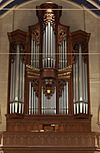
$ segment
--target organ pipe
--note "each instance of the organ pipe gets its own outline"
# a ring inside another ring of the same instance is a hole
[[[82,101],[83,99],[83,82],[82,84],[83,80],[82,69],[83,69],[82,66],[82,52],[81,45],[79,45],[79,90],[80,88],[79,93],[79,100]]]
[[[36,93],[32,84],[32,82],[29,82],[29,114],[37,114],[38,112],[38,96],[37,98]]]
[[[59,113],[62,114],[68,114],[68,83],[67,80],[63,88],[61,96],[59,98]]]
[[[42,59],[43,63],[43,67],[50,68],[51,67],[55,67],[55,36],[53,28],[51,23],[49,21],[45,26],[45,28],[43,36],[43,61]]]
[[[67,65],[67,48],[66,43],[67,45],[66,40],[66,38],[64,38],[64,39],[61,43],[61,45],[60,43],[58,48],[59,54],[59,69],[62,69],[66,67]]]
[[[37,44],[36,40],[32,38],[31,43],[31,65],[35,68],[39,68],[39,44]]]
[[[75,64],[73,64],[73,85],[74,101],[74,114],[79,114],[81,113],[88,114],[88,90],[87,75],[87,65],[84,60],[84,56],[82,54],[82,48],[80,43],[79,46],[79,55],[76,56]]]
[[[49,100],[43,91],[43,86],[42,88],[42,92],[41,96],[42,104],[42,114],[56,114],[56,88],[54,94],[52,95],[50,99]]]
[[[22,49],[22,46],[18,44],[16,46],[16,53],[15,58],[14,58],[12,63],[11,64],[11,76],[10,91],[10,113],[23,113],[24,93],[24,76],[25,66],[24,64],[21,56],[20,53]]]

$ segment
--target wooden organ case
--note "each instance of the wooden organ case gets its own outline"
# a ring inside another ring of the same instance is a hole
[[[37,7],[36,13],[39,20],[37,24],[30,26],[28,32],[25,32],[19,29],[8,34],[10,46],[9,67],[9,82],[8,105],[8,111],[6,116],[7,126],[6,132],[4,134],[4,152],[7,153],[29,153],[33,152],[38,153],[93,153],[95,149],[94,135],[91,131],[91,117],[90,110],[89,87],[89,75],[88,52],[88,44],[90,35],[84,31],[79,30],[74,32],[70,32],[69,26],[62,25],[59,21],[62,12],[61,7],[53,3],[46,3]]]

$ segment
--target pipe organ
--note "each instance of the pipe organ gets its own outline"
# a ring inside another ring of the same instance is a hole
[[[38,17],[39,21],[37,24],[30,26],[28,32],[26,32],[19,30],[14,31],[8,34],[10,43],[10,49],[9,80],[10,78],[9,85],[10,90],[8,94],[8,113],[12,115],[13,114],[43,115],[54,115],[58,114],[63,115],[70,115],[89,114],[89,98],[88,61],[88,48],[89,34],[83,31],[79,30],[75,32],[70,32],[69,26],[62,25],[59,21],[61,14],[61,7],[55,4],[51,3],[46,3],[37,7],[36,13]]]
[[[60,22],[60,18],[62,14],[61,6],[58,5],[51,2],[48,2],[36,7],[36,14],[38,18],[38,23],[29,26],[26,32],[19,29],[8,33],[9,43],[9,73],[8,96],[8,107],[6,117],[6,131],[2,133],[3,146],[0,147],[5,153],[12,152],[23,152],[27,153],[34,152],[40,153],[41,152],[48,153],[46,152],[73,153],[79,152],[81,153],[85,152],[92,153],[96,150],[95,143],[95,134],[91,132],[91,123],[89,85],[89,69],[88,50],[88,46],[90,34],[84,31],[80,30],[71,32],[69,26],[63,25]]]

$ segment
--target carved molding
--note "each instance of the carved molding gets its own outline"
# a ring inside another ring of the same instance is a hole
[[[68,29],[70,29],[66,26],[62,26],[60,23],[58,26],[58,44],[61,45],[62,41],[66,38],[67,40]]]

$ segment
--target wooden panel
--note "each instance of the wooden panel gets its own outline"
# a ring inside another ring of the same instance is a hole
[[[52,128],[57,132],[57,131],[62,132],[90,132],[91,130],[91,116],[84,116],[85,117],[84,119],[82,114],[82,118],[81,116],[75,116],[59,115],[33,115],[35,116],[27,115],[19,115],[14,114],[12,115],[7,115],[7,131],[38,131],[38,132],[42,130],[43,130],[43,126],[46,125],[44,124],[52,126],[53,124],[55,127],[56,128]]]
[[[66,133],[50,132],[29,132],[23,133],[25,132],[5,132],[3,135],[3,147],[4,153],[29,153],[33,151],[36,153],[77,153],[93,153],[93,152],[95,149],[95,134],[93,133],[86,133],[88,134],[83,133],[79,134],[80,133],[69,133],[71,134]]]

